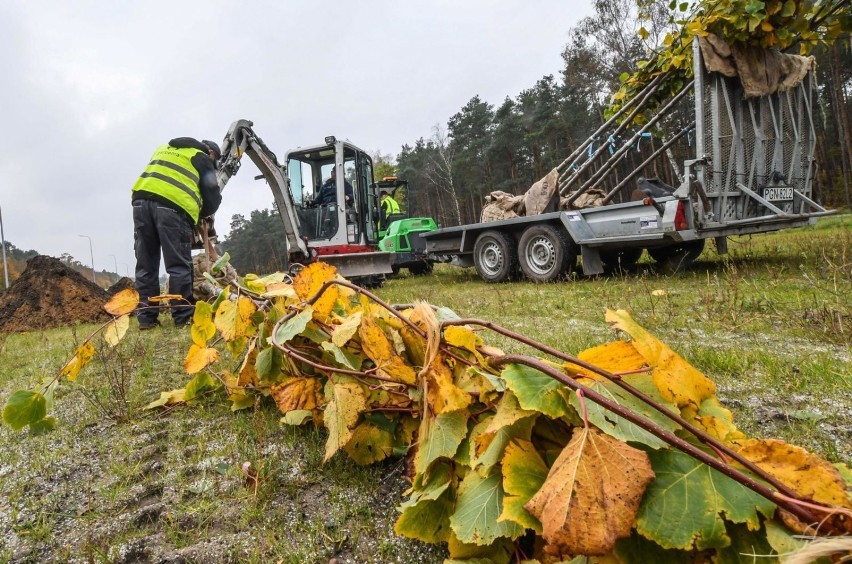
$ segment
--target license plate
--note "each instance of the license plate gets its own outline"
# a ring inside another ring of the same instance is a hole
[[[763,197],[769,201],[789,201],[793,199],[793,187],[766,187],[763,191]]]

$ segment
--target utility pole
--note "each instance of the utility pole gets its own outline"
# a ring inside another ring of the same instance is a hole
[[[115,271],[116,275],[120,277],[120,276],[118,272],[118,268],[116,255],[112,254],[107,255],[110,256],[111,256],[114,260]]]
[[[95,275],[95,269],[94,264],[93,253],[92,240],[90,236],[86,235],[78,235],[78,236],[87,238],[89,240],[90,252],[90,256],[92,267],[92,277],[94,283],[95,281],[96,284]]]
[[[2,211],[0,208],[0,239],[2,242],[2,256],[3,260],[4,280],[5,284],[4,288],[8,290],[9,284],[8,270],[5,244],[5,237],[3,233],[2,216]]]

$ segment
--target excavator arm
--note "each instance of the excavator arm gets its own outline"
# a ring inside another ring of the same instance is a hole
[[[309,258],[310,254],[305,241],[300,234],[298,217],[289,187],[289,181],[284,172],[284,167],[278,163],[276,156],[257,135],[253,129],[253,122],[241,119],[232,123],[224,139],[222,147],[222,160],[217,172],[217,180],[221,192],[227,183],[240,169],[242,155],[247,154],[261,172],[272,191],[278,212],[283,222],[289,254],[300,254],[305,258]]]

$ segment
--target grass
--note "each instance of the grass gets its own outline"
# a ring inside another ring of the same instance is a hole
[[[439,562],[444,551],[394,536],[392,529],[404,485],[399,460],[361,469],[339,455],[323,466],[324,434],[312,428],[279,427],[277,414],[268,403],[234,414],[222,397],[212,396],[192,406],[156,413],[139,410],[161,392],[186,384],[181,362],[190,341],[188,333],[168,327],[142,333],[133,327],[116,355],[85,368],[77,384],[62,383],[56,400],[57,431],[39,436],[0,428],[0,561],[115,562],[182,557],[187,561],[306,562]],[[749,435],[782,438],[820,453],[833,461],[852,462],[852,218],[845,216],[821,220],[815,227],[730,240],[730,255],[720,257],[710,249],[685,273],[670,277],[655,274],[647,257],[631,275],[576,279],[558,284],[539,285],[523,282],[490,286],[477,278],[474,271],[439,265],[432,276],[401,276],[388,281],[377,293],[392,304],[422,299],[454,309],[459,315],[488,319],[572,354],[617,337],[602,318],[606,308],[628,309],[636,319],[717,383],[721,400],[734,412],[738,425]],[[15,334],[0,338],[0,399],[30,386],[59,369],[91,327],[80,326],[35,333]],[[484,334],[487,344],[523,353],[524,349],[493,334]],[[245,461],[258,471],[257,493],[239,469]],[[125,395],[112,393],[116,381],[127,387]]]

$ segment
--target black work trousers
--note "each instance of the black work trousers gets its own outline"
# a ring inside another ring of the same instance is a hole
[[[133,204],[134,236],[134,244],[136,260],[135,284],[141,300],[136,314],[140,324],[150,324],[156,322],[159,312],[158,304],[148,301],[151,297],[160,295],[159,272],[161,251],[169,280],[168,293],[182,296],[185,301],[171,300],[172,318],[176,325],[182,325],[189,322],[194,312],[194,304],[192,284],[192,262],[191,251],[193,228],[188,219],[180,213],[157,202],[148,200],[135,200]]]

